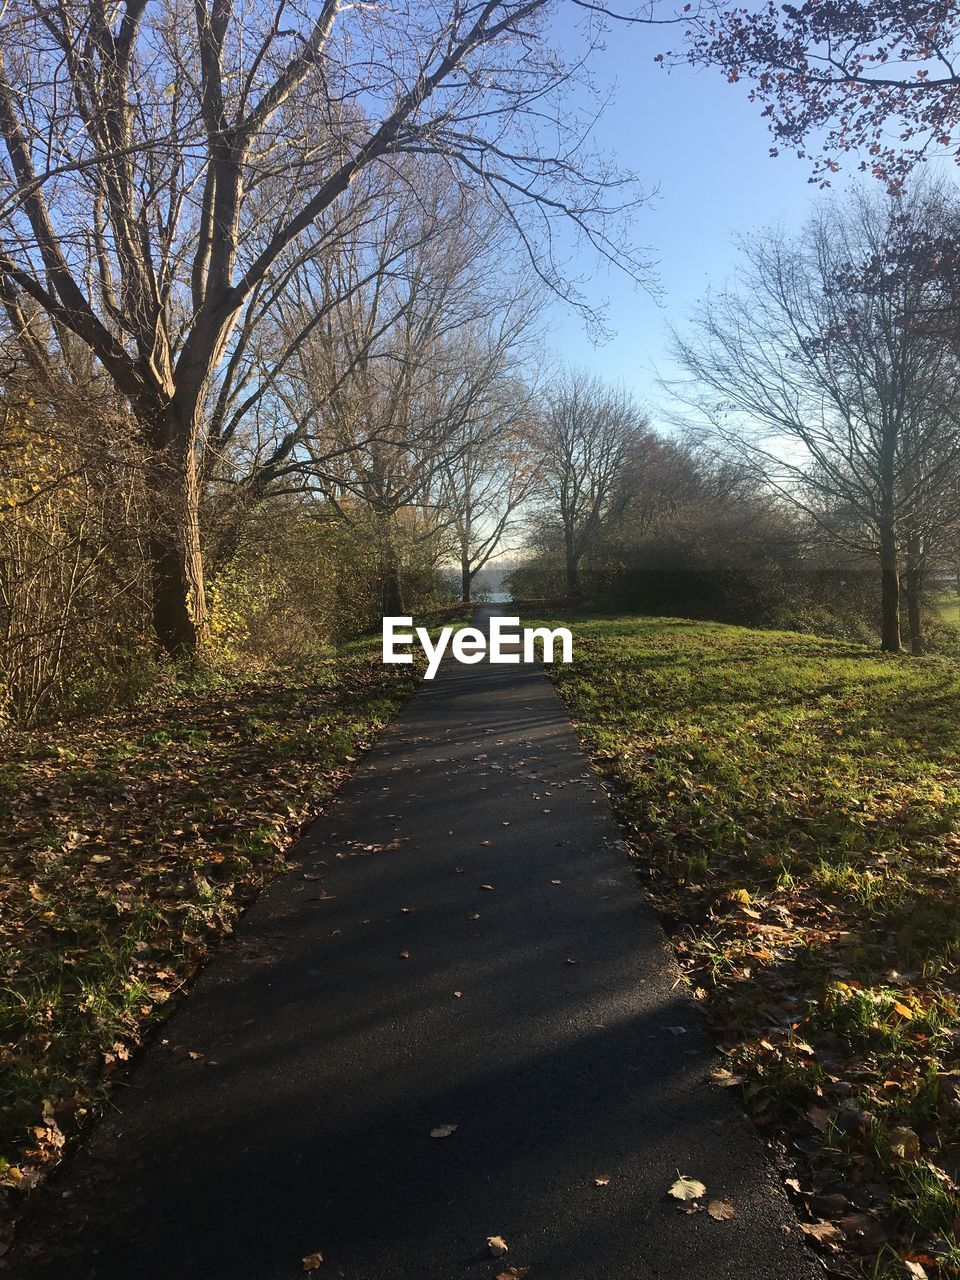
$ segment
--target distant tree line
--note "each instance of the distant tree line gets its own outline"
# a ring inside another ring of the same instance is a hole
[[[521,594],[549,581],[572,596],[602,596],[633,606],[758,622],[875,629],[884,650],[898,652],[906,635],[913,654],[923,653],[929,588],[956,572],[960,535],[960,206],[947,188],[916,183],[894,194],[857,191],[846,202],[825,201],[798,235],[762,231],[743,240],[741,276],[733,285],[707,297],[690,325],[675,334],[675,356],[684,375],[666,385],[681,432],[674,440],[652,433],[630,398],[586,375],[571,375],[553,386],[538,430],[544,457],[533,529],[538,555],[514,580]]]

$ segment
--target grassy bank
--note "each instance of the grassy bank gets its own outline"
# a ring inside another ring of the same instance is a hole
[[[357,752],[410,694],[415,676],[411,668],[381,665],[378,641],[364,641],[295,674],[207,682],[135,711],[8,739],[0,749],[0,1180],[6,1196],[6,1230],[28,1191],[60,1157],[64,1146],[103,1101],[111,1079],[236,920],[238,914],[272,876],[286,868],[289,844],[334,790]]]
[[[958,1181],[960,1169],[960,662],[888,658],[856,645],[684,620],[631,619],[575,620],[575,665],[554,669],[558,687],[610,788],[641,876],[671,936],[693,992],[713,1022],[728,1064],[716,1083],[741,1089],[752,1116],[769,1139],[812,1240],[836,1276],[960,1276]]]

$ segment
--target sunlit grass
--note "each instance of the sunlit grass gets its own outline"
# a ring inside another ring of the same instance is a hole
[[[644,884],[669,930],[688,981],[710,1016],[734,1069],[747,1074],[750,1111],[797,1164],[799,1186],[814,1207],[822,1186],[881,1188],[851,1194],[904,1248],[923,1243],[929,1275],[956,1276],[958,1197],[953,1177],[956,1094],[952,1083],[960,1058],[960,662],[949,657],[895,658],[849,642],[676,619],[574,617],[574,665],[551,669],[556,683],[609,789],[635,854],[646,865]],[[852,1274],[877,1277],[896,1274],[889,1244],[851,1261]]]

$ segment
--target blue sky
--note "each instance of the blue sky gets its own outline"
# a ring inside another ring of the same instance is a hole
[[[683,67],[667,72],[654,63],[654,55],[676,43],[680,34],[669,28],[638,27],[615,30],[593,65],[598,86],[615,85],[615,99],[597,125],[596,137],[603,150],[616,156],[621,167],[637,172],[646,187],[660,186],[659,196],[637,216],[635,239],[653,250],[663,291],[658,303],[639,290],[622,273],[604,270],[594,275],[587,293],[594,302],[609,300],[609,323],[618,335],[604,346],[592,346],[578,317],[557,306],[550,345],[564,360],[583,365],[632,388],[656,418],[656,402],[664,397],[657,387],[656,368],[670,375],[668,325],[680,323],[710,282],[717,287],[733,273],[737,257],[735,237],[774,223],[801,225],[820,192],[808,182],[812,165],[791,155],[769,156],[772,138],[756,104],[749,103],[747,84],[727,84],[717,72]],[[842,190],[846,182],[841,174],[834,190]]]

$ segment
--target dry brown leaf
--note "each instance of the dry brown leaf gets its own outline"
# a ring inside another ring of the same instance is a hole
[[[801,1230],[806,1234],[821,1243],[825,1243],[839,1239],[841,1233],[835,1225],[827,1221],[821,1221],[814,1223],[800,1223]]]
[[[403,950],[399,953],[398,958],[405,959],[410,958],[410,952],[407,950]]]
[[[498,1274],[495,1280],[522,1280],[530,1271],[530,1267],[515,1267],[511,1266],[505,1271]]]
[[[487,1238],[487,1245],[490,1252],[493,1256],[502,1256],[508,1251],[508,1247],[502,1236],[492,1236]]]
[[[719,1087],[732,1087],[740,1085],[744,1083],[745,1077],[724,1068],[718,1068],[711,1072],[710,1078],[711,1082]]]
[[[732,1219],[735,1215],[735,1208],[731,1200],[725,1197],[711,1200],[707,1207],[707,1211],[710,1217],[718,1221],[726,1221]]]
[[[317,1270],[323,1263],[324,1259],[322,1253],[318,1252],[314,1252],[303,1257],[302,1262],[302,1270],[306,1272]]]
[[[811,1106],[807,1112],[807,1118],[814,1128],[821,1132],[825,1132],[830,1121],[830,1116],[828,1112],[821,1107]]]
[[[484,891],[492,891],[494,887],[490,884],[481,884],[480,889]]]
[[[430,1136],[435,1139],[442,1139],[451,1136],[458,1128],[458,1124],[443,1124],[432,1129]]]
[[[890,1151],[901,1159],[908,1161],[915,1161],[919,1159],[921,1154],[921,1145],[917,1135],[909,1126],[900,1126],[891,1130],[889,1134]]]
[[[607,1175],[599,1175],[594,1178],[594,1184],[599,1187],[607,1186],[610,1181],[610,1177]]]

